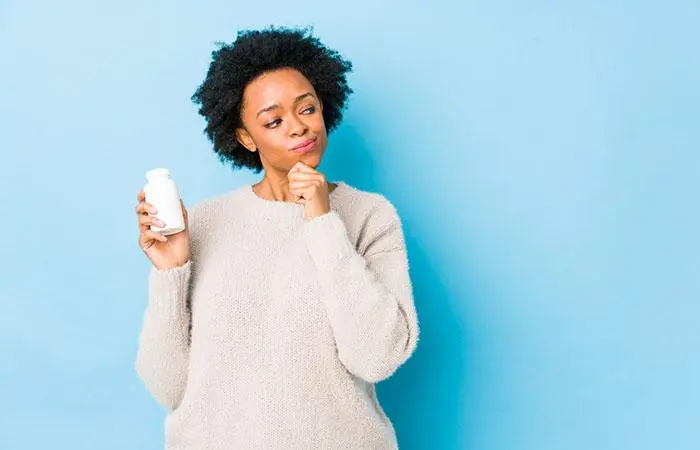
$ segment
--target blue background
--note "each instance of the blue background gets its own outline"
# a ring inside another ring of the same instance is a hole
[[[315,25],[315,34],[354,62],[352,99],[343,125],[333,136],[321,171],[360,188],[384,193],[398,207],[404,222],[423,335],[417,353],[392,379],[380,385],[380,396],[405,449],[545,450],[700,449],[700,254],[698,196],[700,189],[700,51],[700,3],[688,1],[580,1],[476,2],[356,1],[180,2],[153,1],[67,2],[0,1],[0,199],[3,240],[0,267],[0,449],[162,449],[162,411],[149,396],[132,370],[146,296],[148,264],[138,248],[134,205],[147,168],[169,166],[188,205],[259,178],[221,166],[201,131],[205,125],[188,99],[204,76],[216,40],[231,41],[238,29],[272,24]]]

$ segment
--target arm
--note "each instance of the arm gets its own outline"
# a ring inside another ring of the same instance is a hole
[[[136,371],[146,387],[158,403],[174,411],[182,399],[187,381],[187,373],[189,357],[190,315],[187,303],[191,266],[189,261],[182,266],[162,271],[152,267],[149,277],[149,297],[143,320],[135,366]]]
[[[305,237],[308,248],[317,269],[327,313],[335,337],[339,358],[349,372],[371,383],[382,381],[392,375],[412,354],[417,344],[418,326],[401,223],[392,205],[386,202],[376,207],[368,225],[363,232],[368,234],[368,244],[362,255],[357,252],[349,240],[345,224],[336,212],[332,211],[305,223]]]

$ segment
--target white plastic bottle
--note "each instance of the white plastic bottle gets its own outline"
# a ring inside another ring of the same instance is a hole
[[[148,181],[144,188],[145,198],[146,202],[154,206],[157,210],[155,217],[165,223],[164,227],[151,226],[152,230],[167,236],[183,231],[185,226],[179,194],[175,183],[170,177],[170,173],[168,169],[163,168],[151,169],[145,174]]]

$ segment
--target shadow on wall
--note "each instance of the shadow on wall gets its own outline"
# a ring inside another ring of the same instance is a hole
[[[412,230],[410,212],[400,210],[406,238],[410,269],[421,332],[418,348],[412,358],[390,378],[376,387],[381,403],[396,429],[401,449],[438,449],[445,450],[462,449],[465,399],[468,379],[466,375],[467,343],[466,329],[459,316],[450,308],[457,300],[440,278],[440,273],[449,270],[462,270],[457,267],[440,267],[436,254],[431,254],[430,248],[422,248],[419,237]],[[385,184],[375,171],[376,149],[369,148],[356,121],[346,119],[346,123],[330,136],[328,156],[324,159],[323,169],[331,180],[343,180],[356,187],[368,191],[385,193]]]

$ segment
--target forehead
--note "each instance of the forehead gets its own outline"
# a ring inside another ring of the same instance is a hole
[[[316,94],[309,80],[302,74],[294,69],[279,69],[261,75],[249,83],[244,90],[244,105],[252,108],[265,107],[274,104],[282,104],[294,101],[297,96],[309,92]]]

